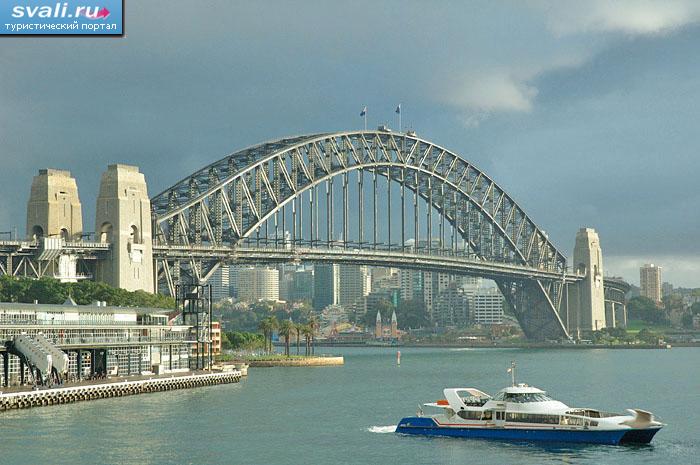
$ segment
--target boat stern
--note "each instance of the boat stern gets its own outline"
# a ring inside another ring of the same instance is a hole
[[[400,420],[398,424],[395,432],[405,434],[425,434],[426,430],[434,429],[438,426],[431,417],[420,417],[415,416],[411,417],[406,417]]]

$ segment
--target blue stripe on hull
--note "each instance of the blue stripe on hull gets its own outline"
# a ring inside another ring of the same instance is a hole
[[[541,441],[609,444],[619,444],[622,438],[629,430],[607,431],[583,430],[526,429],[482,428],[439,427],[431,418],[419,417],[408,417],[401,420],[396,429],[396,433],[420,435],[490,439],[499,439],[517,441]]]

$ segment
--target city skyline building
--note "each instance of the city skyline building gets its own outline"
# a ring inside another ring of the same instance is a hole
[[[433,316],[433,322],[440,327],[464,327],[468,325],[470,320],[469,315],[470,307],[469,298],[464,289],[457,280],[452,280],[445,289],[440,292],[435,301]]]
[[[662,303],[662,290],[661,286],[662,280],[662,268],[659,266],[652,263],[648,264],[644,264],[640,269],[640,295],[648,298],[658,304]]]
[[[473,307],[472,314],[474,323],[479,324],[491,325],[496,324],[502,324],[504,315],[503,306],[504,297],[496,286],[490,288],[481,288],[473,295]]]
[[[227,265],[221,265],[211,276],[208,282],[211,286],[212,300],[216,302],[222,300],[229,298],[231,296],[230,275],[230,267]]]
[[[400,298],[404,301],[412,300],[417,298],[422,300],[423,296],[423,286],[424,282],[423,277],[423,272],[411,269],[400,269],[399,272]]]
[[[338,265],[338,304],[347,309],[362,303],[364,297],[368,295],[372,289],[372,280],[367,266],[359,265]]]
[[[315,311],[321,311],[329,305],[335,305],[339,304],[338,296],[339,292],[339,273],[338,269],[339,265],[333,264],[320,264],[314,266],[314,277],[313,306]]]
[[[238,267],[236,270],[236,281],[237,297],[239,301],[247,302],[268,301],[279,301],[279,272],[277,269],[265,267],[249,267]]]

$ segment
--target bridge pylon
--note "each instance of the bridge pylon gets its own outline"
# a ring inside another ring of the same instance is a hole
[[[569,310],[568,329],[570,334],[575,335],[598,330],[606,328],[605,300],[602,253],[599,236],[593,228],[582,228],[577,232],[573,258],[574,273],[585,276],[583,280],[569,286]]]
[[[99,242],[111,243],[110,257],[98,262],[96,276],[97,280],[131,291],[135,290],[154,291],[151,224],[151,211],[145,178],[139,171],[138,167],[119,164],[113,164],[102,175],[96,211],[96,235]]]
[[[81,203],[80,203],[76,181],[71,175],[69,171],[53,169],[41,169],[33,179],[27,209],[27,237],[34,240],[39,240],[43,237],[59,236],[67,242],[80,240],[83,231]]]

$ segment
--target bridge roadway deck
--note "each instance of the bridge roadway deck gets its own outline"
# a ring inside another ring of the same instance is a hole
[[[480,261],[457,255],[428,255],[389,250],[347,249],[339,247],[331,248],[291,247],[252,248],[248,247],[228,248],[201,246],[169,246],[154,245],[153,251],[155,259],[178,259],[183,260],[196,259],[217,259],[227,263],[249,264],[272,263],[307,262],[355,263],[362,265],[419,269],[423,271],[475,275],[487,278],[532,278],[552,280],[564,280],[569,283],[580,281],[583,276],[566,274],[555,271],[525,267],[512,264]]]
[[[0,253],[11,253],[21,255],[37,255],[38,251],[42,248],[37,241],[3,240],[0,240]],[[62,242],[59,250],[62,252],[81,254],[91,254],[109,251],[110,247],[110,243],[94,242],[87,242]]]
[[[466,256],[437,253],[433,255],[413,253],[397,250],[381,250],[335,247],[242,247],[232,248],[226,247],[161,245],[153,244],[154,259],[201,259],[208,260],[215,259],[230,263],[250,264],[304,262],[341,262],[365,265],[419,269],[423,271],[443,272],[461,274],[476,275],[488,278],[533,278],[555,280],[564,280],[569,283],[580,281],[584,277],[574,274],[562,274],[557,271],[527,267],[505,263],[480,261]],[[35,242],[29,241],[0,241],[0,253],[35,256],[39,253],[40,246]],[[92,256],[109,250],[110,244],[95,242],[72,242],[63,244],[62,251]]]

